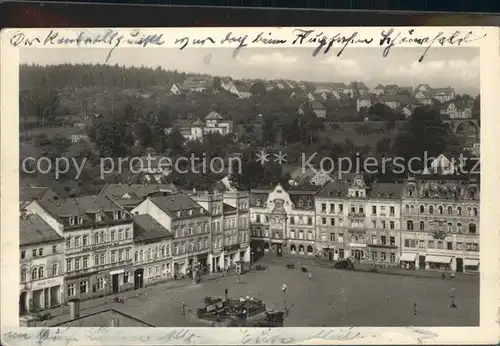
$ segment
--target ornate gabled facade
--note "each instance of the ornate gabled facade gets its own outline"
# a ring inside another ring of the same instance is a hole
[[[402,202],[403,208],[403,217],[402,221],[404,226],[402,233],[403,250],[402,257],[403,265],[413,266],[417,268],[425,267],[427,269],[451,269],[458,272],[467,271],[477,271],[479,267],[479,212],[480,208],[479,193],[479,184],[477,180],[455,175],[448,176],[421,176],[407,179]]]
[[[279,184],[272,190],[268,190],[256,189],[251,191],[250,203],[251,209],[250,217],[252,238],[254,241],[254,250],[257,254],[271,251],[279,255],[286,254],[312,256],[316,254],[315,244],[316,236],[314,198],[316,191],[312,190],[293,190],[287,191]]]

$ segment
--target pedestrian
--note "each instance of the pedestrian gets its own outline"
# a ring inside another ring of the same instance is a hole
[[[312,278],[312,274],[310,270],[309,269],[308,274],[309,280],[313,279]]]

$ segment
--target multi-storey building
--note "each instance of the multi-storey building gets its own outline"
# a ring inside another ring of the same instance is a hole
[[[224,214],[232,216],[227,218],[235,221],[228,222],[228,229],[231,230],[232,242],[224,246],[231,246],[236,248],[236,257],[234,260],[248,263],[252,261],[251,255],[250,240],[249,206],[249,193],[245,191],[232,190],[224,192]],[[229,247],[224,249],[230,251]],[[226,240],[229,237],[225,236]]]
[[[306,256],[312,256],[316,254],[315,244],[316,236],[315,218],[314,197],[316,192],[312,186],[302,190],[296,189],[286,191],[279,183],[273,190],[257,189],[251,190],[250,203],[251,208],[250,215],[251,230],[253,243],[252,247],[256,255],[271,251],[279,255],[288,254]]]
[[[352,257],[359,260],[368,259],[372,261],[381,262],[397,263],[396,259],[399,255],[400,213],[400,207],[402,184],[376,183],[369,187],[365,183],[362,175],[356,175],[351,183],[340,182],[330,182],[323,186],[316,196],[316,209],[318,233],[318,248],[323,251],[323,257],[333,260],[337,260],[346,257]]]
[[[161,197],[149,197],[134,209],[132,212],[139,215],[148,214],[167,230],[173,233],[172,248],[172,265],[174,278],[181,274],[186,274],[192,270],[197,266],[207,266],[208,262],[210,239],[210,231],[209,226],[210,220],[210,216],[209,212],[189,196],[184,194],[178,194],[174,195]]]
[[[403,266],[410,266],[422,269],[444,269],[449,268],[458,272],[479,270],[479,181],[464,176],[452,175],[423,175],[407,179],[402,201],[403,209],[402,221],[405,228],[402,232],[403,252],[400,259]]]
[[[51,308],[62,304],[65,300],[63,291],[64,283],[63,269],[64,255],[64,238],[53,229],[37,215],[29,215],[22,213],[20,221],[20,299],[19,304],[20,310],[20,314]]]
[[[130,273],[132,269],[133,223],[132,215],[108,197],[102,196],[86,196],[59,200],[43,200],[31,202],[25,209],[31,213],[38,215],[60,235],[64,237],[65,245],[64,249],[65,259],[65,290],[67,298],[73,298],[86,299],[104,295],[109,292],[118,292],[134,288]]]
[[[173,234],[160,224],[154,218],[147,214],[135,215],[134,220],[134,273],[133,278],[134,284],[134,288],[138,289],[147,285],[173,278],[172,263],[172,248]]]

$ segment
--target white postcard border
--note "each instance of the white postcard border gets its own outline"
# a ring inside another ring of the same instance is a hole
[[[234,47],[236,51],[242,40],[222,42],[229,32],[235,38],[248,36],[244,43],[249,47],[311,47],[311,53],[318,45],[317,41],[293,45],[297,30],[312,30],[323,31],[325,36],[352,37],[353,32],[359,32],[355,39],[374,38],[370,43],[348,43],[348,47],[380,47],[381,53],[385,47],[380,45],[381,33],[392,28],[350,28],[344,27],[284,28],[155,28],[133,29],[83,28],[53,29],[58,36],[50,40],[51,29],[7,29],[1,31],[1,85],[1,120],[0,124],[1,162],[0,202],[1,214],[1,331],[2,344],[11,345],[93,345],[218,344],[385,344],[389,343],[406,344],[464,344],[468,343],[481,344],[493,343],[499,340],[498,308],[499,304],[499,229],[496,221],[500,219],[500,212],[496,206],[500,165],[496,141],[500,127],[498,119],[499,51],[499,30],[494,27],[436,27],[394,28],[394,33],[400,32],[402,37],[426,37],[437,38],[430,49],[439,49],[441,40],[445,41],[442,46],[457,46],[458,41],[449,39],[456,30],[462,33],[472,32],[468,39],[479,38],[473,41],[462,42],[461,46],[480,47],[481,77],[481,152],[482,174],[480,236],[481,279],[480,290],[480,327],[414,327],[296,328],[164,328],[20,328],[18,324],[19,274],[19,203],[19,177],[18,173],[19,151],[19,105],[18,101],[19,79],[19,48],[40,47],[55,49],[66,47],[98,47],[114,49],[122,49],[147,45],[144,49],[156,49],[179,46],[178,38],[189,37],[191,47],[193,38],[202,39],[209,35],[213,40],[196,47]],[[117,33],[118,37],[124,36],[118,43],[97,42],[96,37],[110,30]],[[271,45],[261,42],[250,42],[262,32],[276,39],[285,39],[285,43]],[[393,47],[420,46],[424,55],[427,45],[400,41]],[[329,54],[336,55],[346,41],[334,43]],[[81,32],[90,38],[88,42],[71,40]]]

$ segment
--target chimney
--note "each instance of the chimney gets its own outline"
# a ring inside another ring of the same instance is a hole
[[[74,298],[69,300],[70,315],[70,319],[73,320],[79,318],[80,314],[79,315],[80,305],[80,299],[76,298]]]
[[[110,319],[109,323],[109,327],[119,327],[119,319],[114,317]]]

